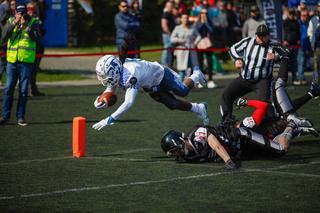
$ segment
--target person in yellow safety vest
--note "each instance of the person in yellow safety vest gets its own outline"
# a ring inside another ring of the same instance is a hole
[[[14,89],[19,79],[19,95],[16,114],[18,125],[23,126],[27,125],[25,118],[26,105],[27,101],[29,79],[32,72],[32,67],[36,57],[36,41],[41,37],[38,23],[31,17],[27,14],[26,5],[18,5],[16,9],[16,13],[14,18],[9,19],[4,28],[2,36],[2,42],[7,42],[7,70],[6,83],[4,92],[2,116],[0,119],[0,125],[6,123],[10,117],[13,100]]]

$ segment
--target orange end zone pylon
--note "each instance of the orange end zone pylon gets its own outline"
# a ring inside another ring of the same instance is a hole
[[[86,125],[85,127],[86,121],[87,120],[83,117],[74,117],[73,120],[73,157],[75,158],[84,157],[85,155],[85,133]]]

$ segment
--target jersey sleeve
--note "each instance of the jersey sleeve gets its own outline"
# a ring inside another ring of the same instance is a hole
[[[278,60],[285,59],[289,59],[290,51],[289,49],[280,44],[276,43],[277,44],[272,44],[272,48],[275,54],[275,59]]]
[[[232,60],[234,61],[242,58],[243,52],[247,46],[249,42],[251,39],[252,38],[248,37],[243,39],[242,40],[235,44],[231,46],[230,51],[229,49],[229,54]]]
[[[122,116],[124,114],[131,108],[134,103],[135,100],[138,93],[138,89],[136,89],[132,87],[128,88],[127,88],[125,96],[125,100],[124,101],[119,107],[111,116],[116,120]]]
[[[266,114],[268,110],[269,104],[265,102],[257,100],[248,100],[247,106],[255,108],[255,110],[252,115],[252,117],[254,121],[256,126],[260,125]]]

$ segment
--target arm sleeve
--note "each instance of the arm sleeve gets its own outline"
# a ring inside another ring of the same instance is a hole
[[[37,42],[40,41],[41,37],[40,31],[40,27],[38,21],[37,23],[35,23],[29,28],[28,26],[29,30],[28,28],[27,31],[31,39]]]
[[[251,107],[255,108],[255,110],[252,115],[253,119],[254,119],[255,123],[257,126],[260,125],[266,114],[268,110],[269,104],[265,102],[257,100],[248,100],[248,104],[247,105]]]
[[[172,43],[176,43],[180,42],[181,39],[179,38],[178,31],[177,27],[175,27],[170,37],[171,44]]]
[[[119,118],[129,110],[132,106],[135,100],[138,93],[138,89],[130,88],[129,88],[126,90],[125,99],[124,101],[119,107],[111,116],[116,120]]]
[[[251,38],[249,37],[243,39],[242,40],[235,44],[231,46],[230,51],[229,49],[229,53],[233,61],[238,60],[236,59],[241,59],[242,57],[240,55],[244,50],[247,46],[247,45]]]
[[[206,22],[205,24],[210,34],[212,34],[214,32],[213,27],[213,25],[209,23],[212,21],[208,20],[207,24]]]
[[[272,48],[275,54],[275,60],[278,61],[282,60],[283,59],[289,59],[290,51],[289,49],[285,47],[281,44],[277,43],[278,44],[272,44],[273,48]]]
[[[245,22],[242,29],[242,37],[244,38],[248,36],[248,21],[245,21]]]
[[[139,20],[135,17],[131,17],[131,21],[132,20],[129,24],[129,28],[134,31],[135,31],[135,32],[139,30],[140,26],[140,24]]]
[[[201,36],[197,30],[195,28],[194,35],[195,37],[194,44],[198,44],[200,42],[201,38]]]
[[[127,22],[121,18],[121,17],[118,13],[115,17],[115,23],[116,27],[120,28],[124,30],[127,30],[128,28],[128,24],[129,26],[128,22]]]
[[[2,34],[2,43],[8,42],[6,41],[11,37],[13,30],[15,26],[12,22],[7,21],[6,25],[4,27]]]

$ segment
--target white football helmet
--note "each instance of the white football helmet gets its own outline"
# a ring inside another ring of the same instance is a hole
[[[97,79],[105,86],[110,86],[112,87],[118,84],[120,77],[120,72],[122,68],[122,64],[120,60],[116,57],[112,55],[105,55],[99,59],[96,65],[96,69]]]

